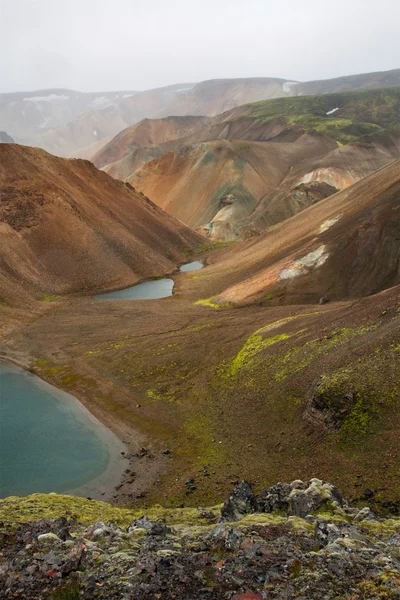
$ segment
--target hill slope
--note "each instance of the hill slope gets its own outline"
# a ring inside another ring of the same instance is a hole
[[[211,236],[220,239],[235,239],[234,223],[248,216],[257,205],[260,198],[279,184],[289,172],[290,166],[307,157],[316,157],[336,147],[335,143],[324,136],[305,135],[293,143],[284,143],[280,144],[223,140],[201,143],[183,147],[177,152],[171,152],[156,160],[149,162],[127,180],[154,198],[157,204],[189,225],[208,228]]]
[[[144,278],[172,271],[187,252],[201,242],[202,237],[168,215],[134,190],[100,171],[87,161],[58,159],[41,150],[9,144],[0,145],[0,233],[2,241],[0,249],[0,276],[2,300],[9,304],[22,305],[32,296],[39,298],[45,294],[89,293],[99,289],[123,287]]]
[[[180,138],[185,137],[210,124],[211,120],[207,117],[196,117],[189,116],[185,117],[169,117],[162,119],[145,119],[134,125],[122,131],[92,157],[92,162],[99,168],[103,167],[120,160],[130,153],[137,149],[160,144]]]
[[[215,281],[219,289],[214,302],[221,303],[247,304],[259,301],[267,305],[317,303],[321,297],[330,300],[347,299],[370,295],[400,283],[400,161],[396,161],[345,190],[320,202],[243,244],[241,248],[227,249],[221,269],[229,275],[220,276],[218,264],[208,272],[210,286]]]
[[[203,115],[212,116],[246,103],[273,98],[347,91],[357,89],[373,89],[400,85],[400,69],[386,72],[362,74],[327,80],[301,83],[275,78],[255,78],[211,80],[198,83],[184,83],[142,92],[118,92],[106,94],[82,94],[65,90],[50,90],[20,94],[0,95],[0,128],[4,128],[20,142],[36,145],[56,154],[90,157],[99,150],[98,142],[103,139],[105,143],[123,129],[145,118],[157,118],[169,116]]]
[[[155,202],[191,226],[204,226],[215,239],[238,239],[289,217],[317,201],[342,189],[375,171],[400,156],[400,87],[386,90],[378,90],[272,100],[239,107],[214,119],[214,123],[187,137],[134,152],[120,161],[108,166],[106,170],[114,176],[125,178],[130,168],[135,170],[128,179],[134,186],[153,198]],[[269,151],[263,153],[259,145],[257,159],[255,153],[243,156],[244,146],[232,141],[229,168],[222,170],[214,148],[223,147],[223,140],[245,140],[263,142]],[[256,194],[251,189],[250,170],[263,171],[264,187],[258,187]],[[282,162],[279,181],[276,177],[268,180],[269,164],[273,155]],[[228,194],[233,194],[231,209],[219,214],[224,205],[221,200]],[[247,208],[243,210],[243,188],[248,199]],[[213,227],[221,218],[224,222],[223,227]],[[211,140],[221,140],[210,145],[210,153],[206,154]],[[286,162],[281,159],[285,152],[288,158]]]

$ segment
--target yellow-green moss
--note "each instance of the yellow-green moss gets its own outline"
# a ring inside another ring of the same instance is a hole
[[[45,518],[55,518],[67,515],[86,525],[92,524],[99,520],[110,521],[121,527],[127,527],[144,513],[152,520],[163,520],[169,525],[179,524],[199,526],[205,521],[202,515],[202,509],[192,508],[170,509],[157,505],[147,509],[138,509],[120,508],[101,501],[90,500],[75,496],[55,494],[34,494],[26,497],[10,497],[0,500],[0,521],[7,523],[18,523],[37,520]],[[220,506],[214,506],[208,509],[216,515],[219,514]]]
[[[260,352],[264,349],[290,337],[288,334],[282,334],[271,337],[263,338],[262,333],[264,329],[263,327],[252,334],[247,340],[244,345],[230,364],[227,375],[230,376],[235,376],[240,369],[251,366],[252,359]]]
[[[200,299],[194,302],[195,305],[200,305],[209,307],[217,309],[226,308],[230,308],[231,304],[226,302],[224,303],[219,303],[214,300],[215,296],[205,299]]]

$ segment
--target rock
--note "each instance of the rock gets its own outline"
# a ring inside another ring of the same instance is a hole
[[[354,518],[354,522],[358,522],[362,521],[366,519],[370,519],[371,520],[376,519],[376,515],[373,513],[369,507],[364,507],[364,508],[360,510]]]
[[[318,521],[315,527],[314,536],[317,542],[325,546],[333,542],[342,535],[338,527],[333,523],[325,521]]]
[[[52,533],[46,533],[38,536],[38,538],[37,538],[39,542],[60,542],[62,541],[56,534]]]
[[[263,596],[261,594],[257,593],[256,594],[250,593],[245,593],[241,594],[237,594],[233,596],[231,600],[263,600]]]
[[[364,498],[371,500],[374,496],[374,492],[371,489],[367,488],[366,487],[363,494]]]
[[[336,487],[329,483],[316,479],[311,479],[308,486],[305,490],[296,489],[292,489],[288,499],[288,515],[303,517],[319,509],[324,505],[336,503],[339,507],[344,505],[343,499]]]
[[[292,490],[291,484],[283,483],[278,483],[265,490],[257,497],[256,501],[257,511],[264,513],[270,513],[278,510],[287,512],[288,506],[289,496]]]
[[[257,506],[257,502],[251,486],[248,482],[243,481],[237,485],[224,504],[221,510],[221,516],[223,521],[236,521],[242,519],[245,514],[255,513]]]
[[[170,533],[172,531],[161,522],[154,522],[149,520],[147,516],[143,516],[133,522],[128,529],[128,534],[135,529],[133,528],[138,528],[146,530],[150,535],[159,536],[164,536]]]

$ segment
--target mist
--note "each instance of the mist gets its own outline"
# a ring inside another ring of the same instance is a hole
[[[398,40],[398,25],[400,18],[400,3],[396,0],[335,0],[286,0],[270,2],[266,0],[204,0],[200,2],[185,0],[144,2],[136,0],[15,0],[0,0],[0,92],[7,92],[62,87],[84,91],[141,90],[182,82],[192,82],[216,78],[257,77],[280,77],[299,81],[329,78],[349,74],[398,68],[400,64],[400,44]]]

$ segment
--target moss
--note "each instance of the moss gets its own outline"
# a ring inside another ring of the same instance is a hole
[[[217,309],[226,308],[232,307],[231,306],[231,304],[226,302],[224,303],[219,303],[213,300],[217,296],[215,296],[205,299],[200,299],[194,302],[195,305],[198,305],[205,306]]]
[[[45,518],[56,518],[67,515],[86,525],[90,525],[99,520],[110,521],[123,528],[127,528],[131,523],[145,513],[150,520],[156,521],[161,520],[169,525],[182,524],[186,527],[191,526],[200,526],[208,520],[202,514],[202,509],[188,508],[177,509],[173,508],[166,508],[158,504],[145,510],[142,508],[138,509],[120,508],[101,501],[89,500],[85,498],[67,495],[53,494],[35,494],[25,497],[10,497],[0,500],[0,521],[6,523],[18,523],[39,520]],[[220,506],[214,506],[209,509],[216,517],[219,513]]]
[[[4,299],[0,298],[0,306],[7,307],[9,307],[9,305]]]
[[[242,120],[252,118],[263,124],[277,120],[309,130],[332,137],[340,145],[351,142],[361,137],[380,132],[388,129],[397,133],[398,127],[398,120],[397,116],[400,102],[400,92],[398,88],[390,88],[375,90],[361,90],[349,92],[320,95],[295,97],[274,99],[258,102],[248,105],[248,110],[235,120]],[[341,108],[340,112],[330,115],[326,114],[337,107]]]
[[[290,336],[287,334],[282,334],[271,337],[263,338],[262,333],[264,329],[263,327],[255,332],[248,338],[243,346],[229,366],[227,374],[229,376],[235,376],[240,369],[247,368],[251,366],[252,359],[260,352],[264,349],[283,340],[287,340]]]

